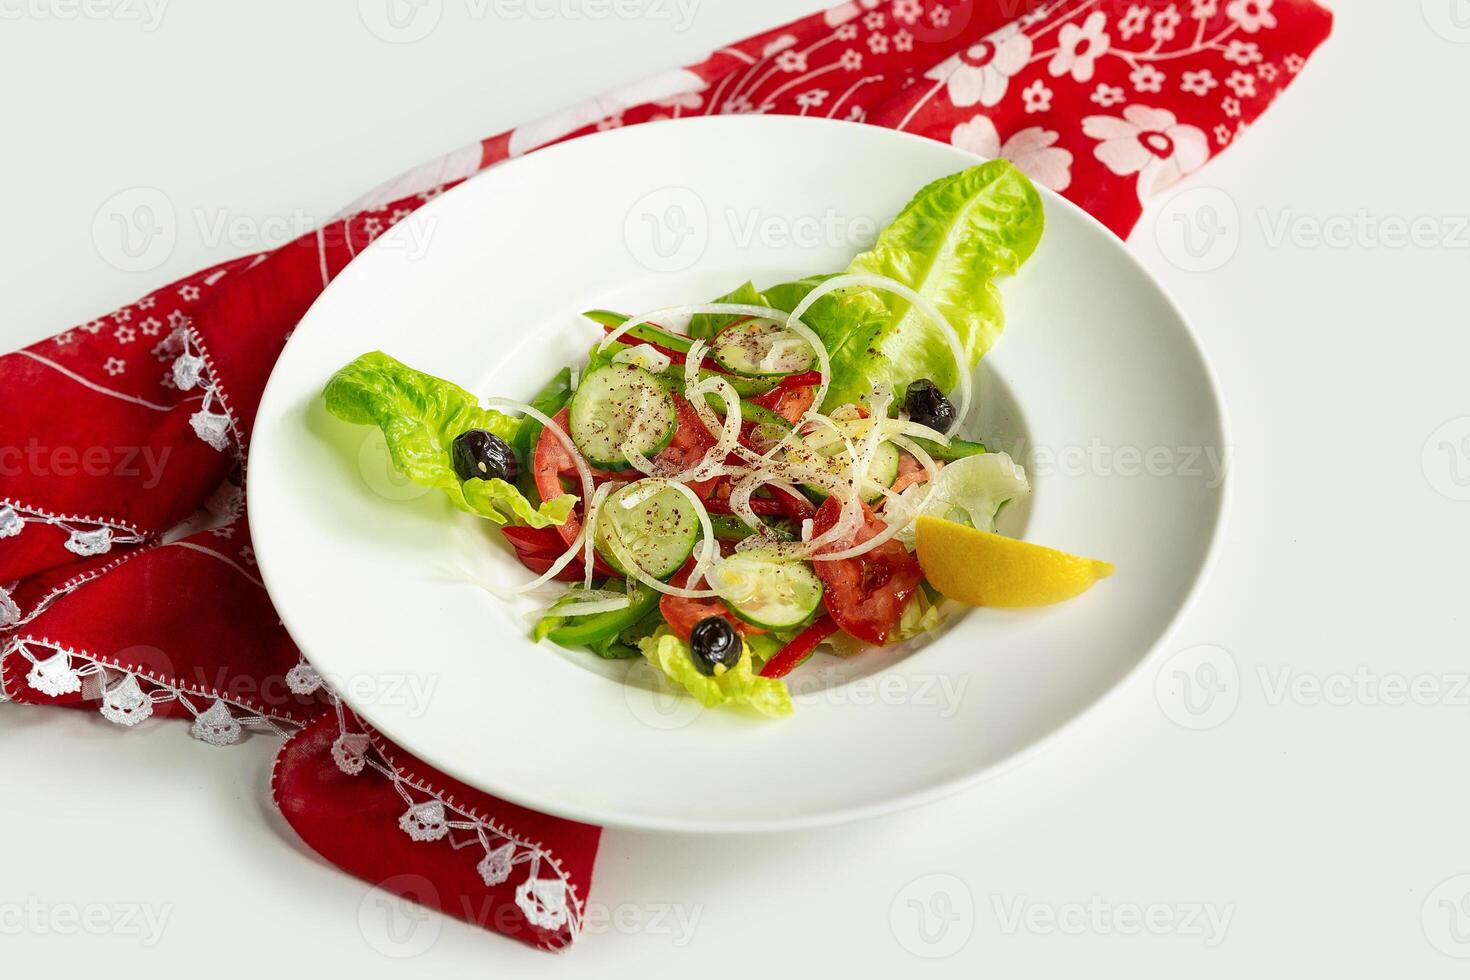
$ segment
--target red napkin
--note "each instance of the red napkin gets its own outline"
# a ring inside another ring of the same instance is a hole
[[[346,217],[274,252],[233,260],[159,289],[138,302],[0,359],[5,402],[0,427],[0,692],[12,702],[97,707],[108,721],[131,727],[152,715],[192,717],[191,733],[212,744],[232,744],[249,729],[291,733],[279,755],[271,789],[286,818],[308,844],[337,865],[382,887],[542,947],[563,948],[575,938],[585,905],[600,829],[532,813],[455,782],[374,734],[334,702],[282,628],[257,575],[243,512],[246,449],[261,390],[292,327],[329,281],[383,230],[447,187],[505,158],[598,129],[700,113],[768,112],[823,116],[903,129],[1013,162],[1126,236],[1147,198],[1197,169],[1236,139],[1292,79],[1331,30],[1331,14],[1309,0],[1183,0],[1130,3],[1073,0],[1031,5],[1024,15],[1004,0],[860,0],[719,50],[707,59],[455,153],[368,196]]]

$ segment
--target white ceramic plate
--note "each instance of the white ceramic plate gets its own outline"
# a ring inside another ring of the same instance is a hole
[[[1113,236],[1072,205],[1047,193],[1048,230],[1034,259],[1004,289],[1010,324],[977,377],[981,396],[971,433],[1018,456],[1033,475],[1033,500],[1007,514],[1005,532],[1117,563],[1118,574],[1071,603],[1031,612],[971,611],[935,641],[906,650],[874,649],[850,661],[818,657],[795,675],[796,715],[776,722],[711,710],[655,690],[648,669],[530,642],[526,602],[513,609],[465,580],[466,566],[506,584],[527,580],[493,529],[395,477],[376,431],[342,424],[322,411],[319,393],[331,373],[373,348],[481,393],[526,399],[560,366],[580,362],[599,331],[576,314],[595,306],[640,310],[709,299],[749,278],[761,285],[842,268],[924,183],[976,162],[956,148],[876,128],[792,118],[722,117],[646,125],[578,139],[499,166],[435,200],[372,246],[334,281],[296,329],[263,396],[249,461],[249,517],[263,577],[292,637],[352,706],[394,741],[465,782],[542,811],[615,826],[699,832],[767,830],[855,818],[926,800],[980,779],[1052,734],[1119,683],[1159,642],[1197,585],[1222,516],[1223,416],[1207,364],[1177,309]]]

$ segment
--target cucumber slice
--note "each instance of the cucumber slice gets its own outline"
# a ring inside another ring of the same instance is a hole
[[[816,362],[815,352],[805,339],[775,320],[764,318],[748,318],[732,324],[717,334],[712,346],[716,361],[729,371],[747,377],[777,377],[811,370]]]
[[[623,443],[629,443],[645,456],[652,457],[668,445],[673,436],[677,417],[673,400],[658,378],[635,365],[615,363],[597,369],[582,379],[569,406],[569,436],[591,465],[604,470],[622,470],[631,466],[622,449]]]
[[[900,452],[891,442],[882,442],[878,447],[867,471],[867,478],[882,488],[891,487],[897,479],[900,463]],[[834,475],[844,476],[850,465],[845,446],[838,445],[824,448],[818,456]],[[823,488],[810,484],[803,484],[802,489],[819,500],[825,500],[828,494]],[[874,502],[883,496],[881,489],[870,489],[863,496],[865,501]]]
[[[599,511],[596,548],[606,561],[622,574],[628,574],[628,569],[618,556],[622,554],[648,575],[661,580],[672,576],[689,558],[701,536],[701,527],[694,507],[683,494],[673,488],[666,488],[630,507],[624,505],[628,500],[643,496],[647,489],[643,480],[623,488],[607,497]]]
[[[813,618],[821,602],[824,590],[823,583],[806,563],[772,561],[753,552],[734,554],[716,563],[709,576],[710,583],[736,616],[760,628],[775,631],[788,631],[802,626]]]

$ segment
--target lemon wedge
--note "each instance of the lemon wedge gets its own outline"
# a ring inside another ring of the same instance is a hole
[[[1114,572],[1113,564],[1074,555],[929,516],[917,518],[916,539],[918,559],[927,580],[945,596],[967,604],[1009,608],[1035,607],[1061,602],[1081,594]]]

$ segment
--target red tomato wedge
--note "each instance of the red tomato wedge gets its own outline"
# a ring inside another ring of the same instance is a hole
[[[815,560],[813,568],[826,587],[825,603],[832,619],[842,630],[865,642],[882,645],[891,641],[907,604],[924,578],[918,562],[897,540],[890,540],[861,556],[833,561]],[[829,552],[842,551],[869,540],[887,526],[863,504],[863,523],[850,538],[828,547]],[[817,512],[813,533],[818,536],[832,528],[840,520],[841,503],[830,497]]]
[[[553,528],[536,529],[516,526],[504,526],[500,530],[514,548],[518,559],[524,566],[538,576],[544,574],[565,551],[568,546]],[[573,582],[582,580],[584,571],[582,563],[573,561],[554,577],[556,581]]]

